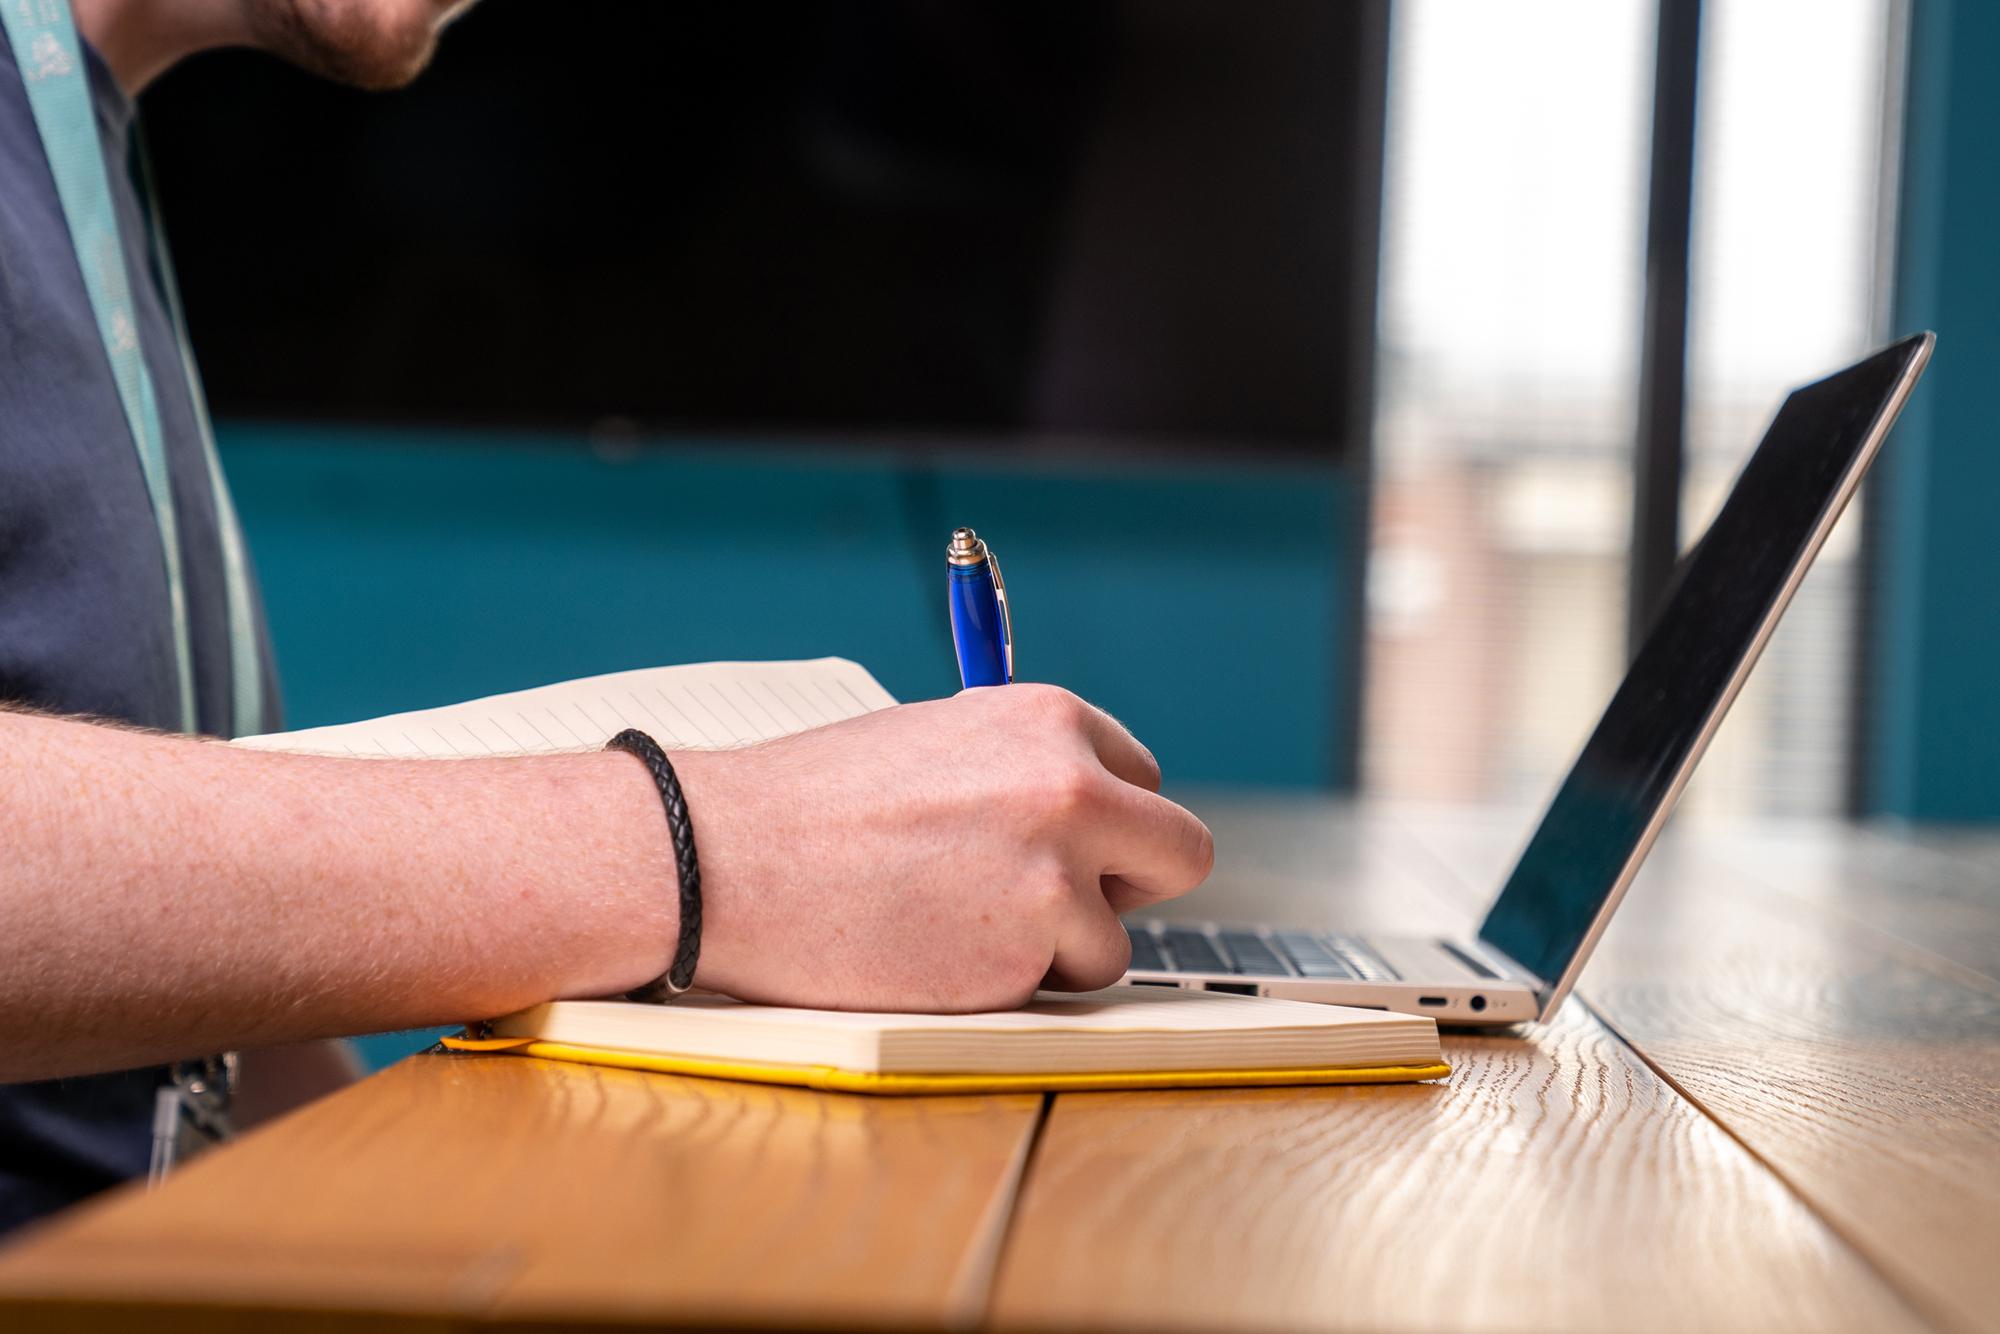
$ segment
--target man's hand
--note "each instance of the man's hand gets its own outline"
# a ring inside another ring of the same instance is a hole
[[[1130,945],[1117,912],[1186,892],[1207,877],[1214,856],[1210,833],[1193,815],[1157,794],[1160,774],[1152,755],[1111,717],[1058,687],[1018,685],[966,691],[951,699],[896,707],[740,751],[675,754],[693,818],[703,875],[704,937],[696,984],[757,1001],[854,1009],[971,1010],[1016,1006],[1039,985],[1080,990],[1114,983],[1129,963]]]
[[[469,760],[364,760],[272,753],[0,710],[0,830],[0,1080],[41,1079],[344,1034],[462,1022],[557,998],[615,995],[657,976],[670,962],[677,929],[674,858],[652,781],[631,756],[606,752]],[[1059,689],[1016,685],[888,710],[741,751],[678,753],[704,873],[705,927],[698,983],[750,999],[847,1008],[970,1009],[1018,1004],[1040,983],[1085,989],[1116,979],[1130,951],[1116,911],[1188,890],[1205,878],[1213,855],[1205,827],[1156,793],[1152,757],[1110,718]]]

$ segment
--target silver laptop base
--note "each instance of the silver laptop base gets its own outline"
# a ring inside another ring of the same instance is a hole
[[[1206,990],[1427,1015],[1446,1025],[1508,1025],[1535,1020],[1538,1010],[1535,989],[1473,943],[1433,938],[1385,937],[1251,925],[1134,921],[1127,924],[1134,938],[1134,965],[1122,981],[1132,985]]]

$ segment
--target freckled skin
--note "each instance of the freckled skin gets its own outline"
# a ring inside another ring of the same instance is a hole
[[[212,1051],[465,1021],[554,998],[616,995],[665,971],[678,930],[673,850],[649,774],[627,754],[599,752],[509,759],[390,761],[288,755],[0,710],[0,822],[10,845],[0,864],[0,1080],[36,1079],[142,1065]],[[1130,957],[1117,912],[1194,888],[1209,872],[1213,847],[1200,821],[1159,796],[1153,758],[1111,718],[1060,689],[1013,685],[890,709],[740,751],[676,753],[703,864],[705,924],[698,985],[757,1000],[827,1007],[949,1011],[1013,1006],[1042,984],[1083,990],[1115,981]]]

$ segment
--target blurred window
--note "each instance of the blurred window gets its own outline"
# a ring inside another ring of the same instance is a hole
[[[1364,783],[1375,793],[1411,799],[1538,801],[1564,770],[1621,675],[1655,13],[1652,3],[1552,0],[1495,7],[1436,0],[1403,0],[1394,7],[1390,74]],[[1710,0],[1704,5],[1694,227],[1685,544],[1698,536],[1786,388],[1839,366],[1873,341],[1883,107],[1893,0]],[[1850,723],[1857,515],[1849,515],[1820,559],[1707,760],[1689,802],[1716,812],[1828,812],[1843,805]]]

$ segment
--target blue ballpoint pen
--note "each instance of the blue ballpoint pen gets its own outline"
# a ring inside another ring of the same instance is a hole
[[[996,557],[971,528],[954,529],[948,552],[948,594],[954,641],[964,687],[1007,685],[1013,678],[1013,646],[1007,594]]]

